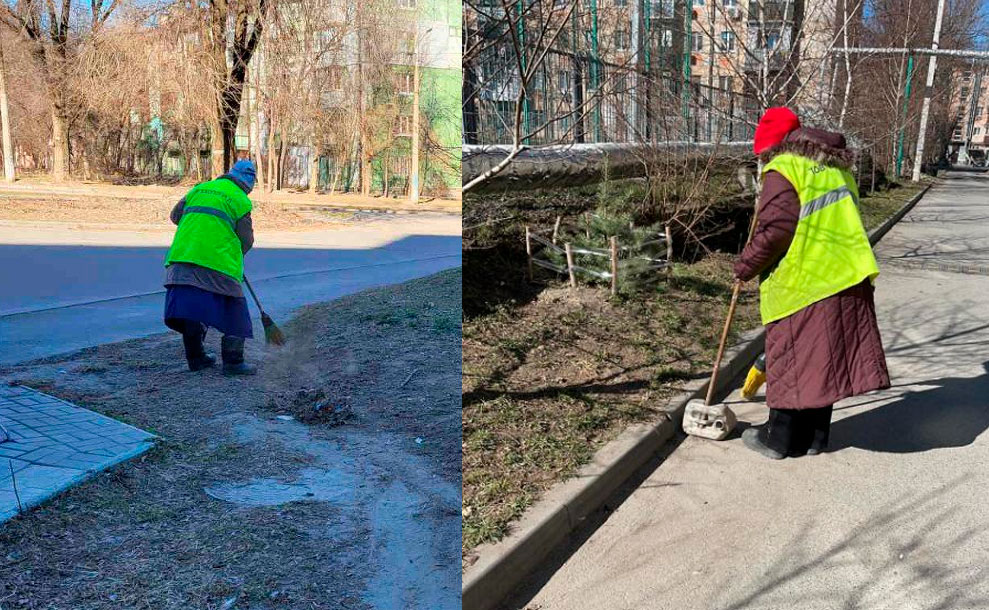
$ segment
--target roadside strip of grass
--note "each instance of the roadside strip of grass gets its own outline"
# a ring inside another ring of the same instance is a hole
[[[413,597],[412,607],[450,608],[459,603],[453,548],[456,532],[455,498],[460,484],[460,434],[456,424],[462,274],[457,268],[430,276],[305,307],[283,326],[289,342],[280,348],[266,348],[261,341],[248,341],[248,361],[259,363],[259,375],[232,379],[213,369],[190,374],[185,365],[180,338],[175,332],[121,342],[0,368],[0,382],[27,385],[155,433],[161,439],[149,453],[104,472],[0,526],[0,605],[4,610],[95,609],[287,608],[371,610],[381,593]],[[290,501],[235,501],[210,489],[246,489],[274,484],[276,489],[312,489]],[[450,592],[445,599],[418,598],[441,587]],[[316,495],[313,481],[323,480],[329,491]],[[390,506],[415,517],[392,519]],[[212,331],[206,341],[214,349],[219,339]],[[413,539],[407,548],[389,541]]]
[[[463,341],[463,549],[465,566],[474,561],[469,552],[479,544],[498,540],[508,532],[512,523],[552,485],[568,478],[600,448],[632,423],[653,419],[686,381],[708,375],[731,292],[733,255],[715,253],[692,265],[676,265],[672,278],[652,291],[611,300],[605,289],[580,288],[574,293],[555,280],[533,300],[520,306],[500,306],[490,314],[465,319]],[[870,230],[895,213],[923,187],[911,185],[863,196],[861,203],[863,222]],[[759,325],[757,285],[749,282],[741,297],[734,327],[739,333]],[[487,273],[468,267],[466,273]]]

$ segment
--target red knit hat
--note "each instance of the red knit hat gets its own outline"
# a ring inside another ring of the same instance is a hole
[[[796,114],[786,107],[774,107],[768,109],[760,120],[754,134],[754,153],[758,155],[770,148],[782,142],[786,135],[800,127],[800,123]]]

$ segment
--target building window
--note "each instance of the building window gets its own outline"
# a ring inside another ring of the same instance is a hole
[[[724,7],[727,9],[736,8],[738,4],[736,0],[724,0]]]
[[[417,7],[416,6],[417,0],[397,0],[397,6],[402,9],[413,10]]]
[[[721,32],[721,40],[720,49],[722,53],[733,52],[735,49],[735,36],[733,32],[729,31]]]
[[[669,48],[673,46],[673,35],[672,30],[668,29],[664,29],[662,33],[660,41],[661,46],[665,48]]]
[[[630,38],[628,31],[619,29],[615,31],[615,45],[616,49],[621,50],[625,50],[629,48]]]
[[[779,33],[769,33],[766,37],[765,44],[765,48],[771,50],[776,49],[779,43],[780,37]]]
[[[980,135],[981,131],[981,128],[979,127],[975,127],[973,133],[973,135]]]
[[[401,115],[395,118],[395,135],[411,135],[412,131],[412,117],[410,116]]]
[[[413,93],[414,80],[412,72],[400,72],[395,75],[395,88],[398,93],[403,94],[409,94]]]
[[[674,14],[674,0],[651,0],[651,9],[653,17],[666,18],[673,18]]]
[[[628,0],[615,0],[614,4],[617,7],[623,8],[628,6]]]
[[[699,53],[704,51],[704,43],[705,35],[700,32],[693,32],[691,35],[692,47],[693,51]]]
[[[571,90],[572,84],[572,76],[571,72],[567,71],[561,71],[558,75],[558,84],[560,91],[564,93],[569,93]]]

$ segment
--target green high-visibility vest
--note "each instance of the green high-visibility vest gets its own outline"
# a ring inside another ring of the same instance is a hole
[[[219,178],[196,186],[186,195],[184,210],[165,262],[166,267],[175,262],[191,263],[212,269],[234,278],[239,282],[243,280],[243,255],[241,243],[235,229],[237,221],[251,211],[252,205],[245,192],[230,179]]]
[[[785,255],[760,283],[760,306],[762,321],[766,324],[789,316],[812,304],[858,284],[867,278],[873,281],[879,274],[878,266],[859,214],[857,185],[851,173],[846,170],[828,166],[799,155],[785,153],[777,156],[763,168],[763,172],[778,171],[794,186],[800,201],[800,216],[793,239]]]

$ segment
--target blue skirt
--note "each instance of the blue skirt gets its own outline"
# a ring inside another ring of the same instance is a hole
[[[164,317],[166,326],[181,333],[183,326],[180,320],[191,320],[219,330],[222,334],[246,338],[253,338],[253,330],[246,298],[221,295],[188,285],[172,285],[167,287]]]

